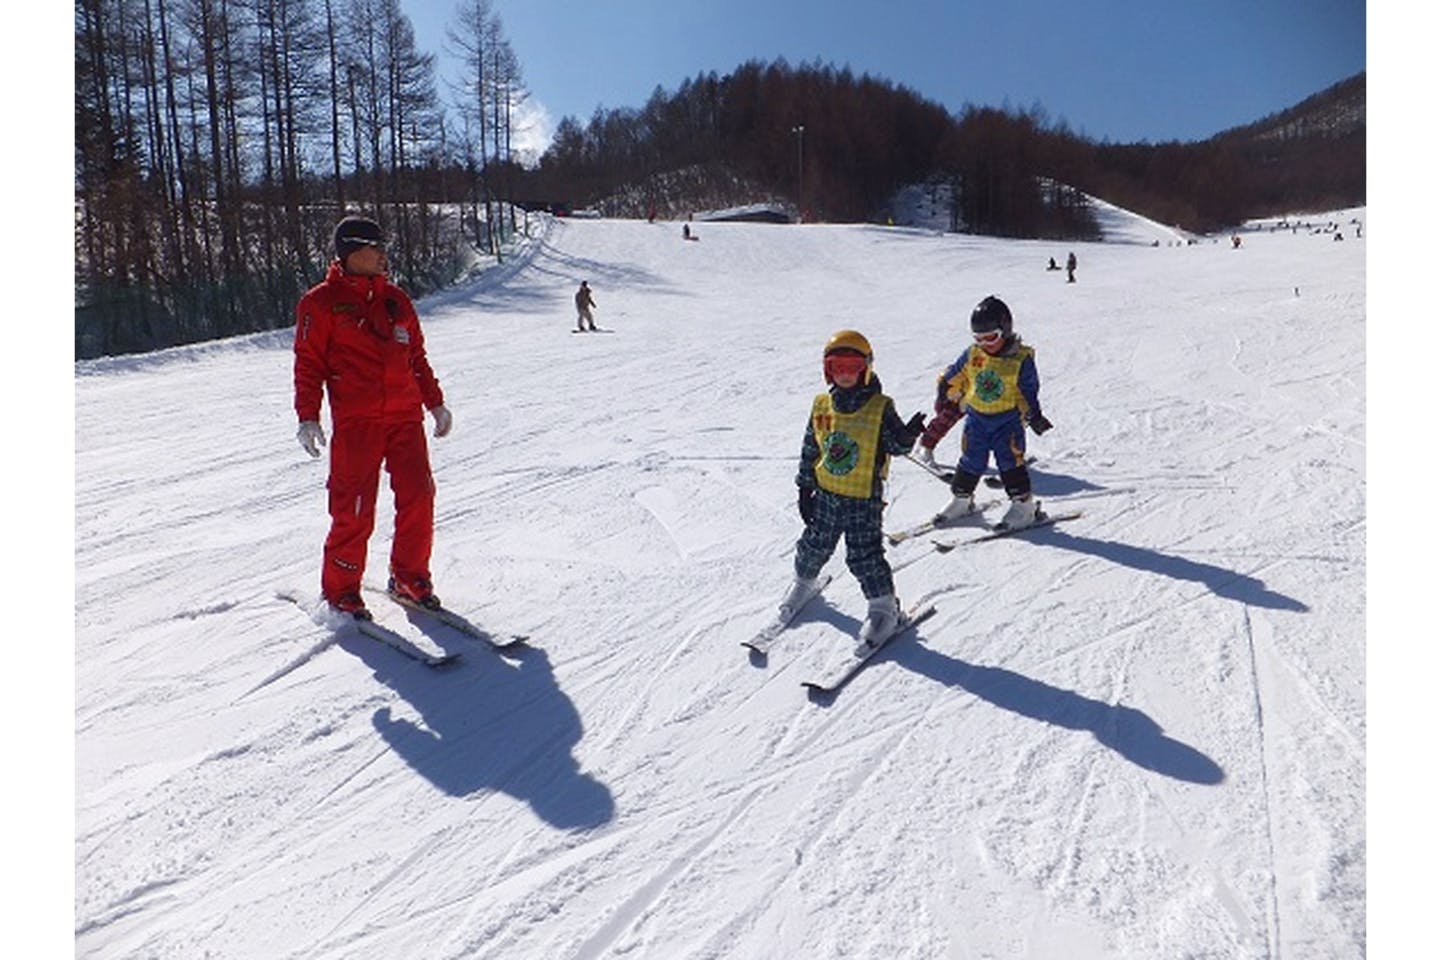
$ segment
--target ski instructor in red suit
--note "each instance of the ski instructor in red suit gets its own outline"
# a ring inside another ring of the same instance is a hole
[[[331,526],[323,547],[322,594],[332,608],[358,618],[369,619],[361,593],[369,536],[373,530],[381,466],[388,471],[395,502],[395,528],[390,558],[390,591],[428,606],[437,606],[430,577],[435,492],[424,429],[424,409],[433,415],[435,437],[445,437],[453,422],[426,354],[420,323],[408,294],[388,280],[384,235],[375,220],[348,215],[334,229],[335,258],[323,281],[305,293],[296,309],[294,383],[299,443],[314,458],[327,439],[319,421],[322,393],[328,394],[333,430],[327,486]]]

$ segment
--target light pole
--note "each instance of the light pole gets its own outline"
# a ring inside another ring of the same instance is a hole
[[[803,222],[803,137],[805,128],[803,124],[792,127],[792,133],[797,134],[797,222]]]

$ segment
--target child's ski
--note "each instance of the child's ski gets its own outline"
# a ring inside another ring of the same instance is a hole
[[[938,522],[934,517],[913,527],[885,534],[886,541],[893,545],[939,530],[949,529],[962,525],[966,520],[982,518],[985,509],[998,504],[999,500],[993,499],[975,503],[975,508],[970,514],[945,522]]]
[[[1054,515],[1045,514],[1029,525],[1016,528],[995,528],[980,536],[968,539],[933,540],[932,544],[938,552],[947,552],[957,547],[969,544],[976,544],[1024,533],[1035,529],[1078,518],[1083,515],[1079,510],[1069,513]]]
[[[855,675],[859,670],[894,638],[928,618],[936,612],[934,604],[927,601],[921,601],[902,614],[895,627],[878,645],[870,648],[864,653],[851,652],[842,660],[838,658],[812,679],[803,681],[802,685],[814,692],[825,693],[837,691]]]
[[[791,612],[788,617],[778,615],[772,622],[764,627],[750,640],[742,641],[742,645],[759,654],[765,655],[803,607],[820,594],[833,578],[832,574],[823,574],[817,579],[814,587]]]

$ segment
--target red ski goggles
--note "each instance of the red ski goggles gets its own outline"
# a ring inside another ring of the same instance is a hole
[[[868,359],[862,355],[847,351],[843,352],[838,351],[825,355],[823,367],[826,380],[832,382],[840,375],[846,375],[859,379],[864,375],[868,366]]]

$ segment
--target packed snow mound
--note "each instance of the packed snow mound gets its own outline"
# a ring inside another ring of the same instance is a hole
[[[1153,246],[1171,246],[1184,245],[1197,239],[1195,235],[1176,227],[1166,226],[1089,194],[1083,194],[1090,205],[1104,242]],[[952,228],[953,187],[947,181],[938,180],[902,187],[892,200],[890,216],[895,225],[944,232]],[[1070,241],[1047,241],[1056,244]]]
[[[1149,246],[1182,246],[1198,240],[1199,236],[1183,229],[1164,225],[1086,193],[1105,243],[1138,244]]]
[[[794,210],[776,202],[762,202],[729,207],[721,209],[696,212],[694,219],[698,221],[713,222],[746,222],[789,223],[794,220]]]

